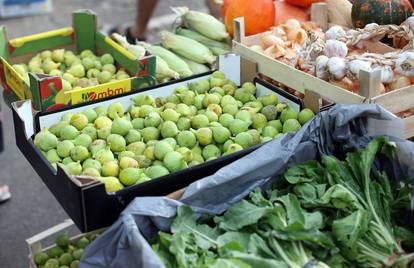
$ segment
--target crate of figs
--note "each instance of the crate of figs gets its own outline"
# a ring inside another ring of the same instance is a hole
[[[5,27],[0,27],[0,44],[5,48],[0,54],[0,80],[4,90],[4,99],[9,103],[18,100],[31,99],[36,111],[47,111],[61,109],[73,105],[105,98],[128,92],[141,87],[145,87],[155,83],[155,57],[144,55],[139,59],[134,55],[109,38],[105,36],[96,29],[96,15],[89,11],[79,11],[73,13],[73,26],[8,40]]]
[[[81,230],[91,230],[108,225],[116,219],[122,209],[136,196],[165,195],[185,187],[192,182],[214,172],[221,167],[250,152],[264,143],[287,133],[296,131],[314,116],[312,110],[305,108],[295,99],[289,100],[278,94],[278,89],[258,79],[251,82],[244,82],[239,73],[235,75],[232,69],[221,70],[180,81],[109,99],[52,112],[37,113],[34,117],[30,102],[18,102],[13,105],[17,144],[36,171]],[[241,65],[239,56],[224,56],[221,66],[225,66],[226,58]],[[235,76],[235,83],[230,77]]]

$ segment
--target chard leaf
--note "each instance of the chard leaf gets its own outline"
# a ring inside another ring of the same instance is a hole
[[[183,232],[189,232],[194,234],[197,244],[200,248],[207,249],[216,246],[217,243],[216,240],[220,233],[216,228],[212,228],[205,224],[199,225],[196,223],[196,219],[194,214],[190,207],[186,206],[182,206],[177,209],[177,216],[173,222],[171,226],[172,233]]]
[[[323,216],[319,211],[317,211],[310,213],[304,211],[305,219],[305,225],[304,227],[306,230],[319,229],[323,228],[324,225]]]
[[[304,230],[305,226],[305,217],[304,212],[300,206],[300,204],[296,196],[292,194],[288,194],[286,195],[281,197],[277,199],[278,201],[282,203],[286,211],[287,219],[287,229],[293,231],[297,231]]]
[[[291,184],[295,184],[307,182],[318,181],[323,177],[323,169],[321,165],[317,161],[313,160],[310,160],[303,163],[297,165],[290,168],[285,172],[283,176],[285,180],[289,182]]]
[[[262,237],[257,234],[252,234],[250,237],[250,241],[248,246],[249,252],[255,255],[265,258],[276,259],[277,257],[272,251],[269,247],[266,242]]]
[[[233,241],[235,240],[231,241],[218,248],[218,252],[220,256],[226,256],[231,252],[235,251],[240,252],[244,252],[247,250],[237,241]]]
[[[321,198],[320,200],[321,204],[330,204],[334,207],[340,209],[345,209],[347,208],[353,210],[358,209],[362,209],[362,207],[359,203],[357,197],[345,187],[341,184],[337,184],[330,187]]]
[[[219,258],[212,264],[207,267],[212,268],[253,268],[253,267],[245,263],[240,260],[236,259],[227,259]]]
[[[273,259],[267,259],[251,254],[240,252],[234,251],[229,254],[229,255],[234,258],[238,259],[248,264],[253,267],[268,268],[276,268],[274,267],[281,268],[289,268],[289,266],[285,263],[284,262]]]
[[[307,231],[303,231],[293,232],[285,231],[287,232],[281,231],[275,231],[274,233],[277,238],[288,241],[305,241],[309,242],[314,243],[322,247],[329,249],[331,249],[335,247],[335,245],[331,237],[325,233],[321,232],[318,230],[311,230]]]
[[[311,207],[315,205],[316,204],[316,200],[318,200],[318,193],[316,188],[313,184],[309,183],[305,183],[301,184],[298,184],[293,187],[293,191],[300,201],[303,206],[306,207]]]
[[[166,267],[171,268],[175,267],[175,262],[174,257],[169,251],[167,247],[167,249],[163,248],[160,244],[153,244],[152,247],[153,251],[158,255],[161,260],[166,266]]]
[[[239,242],[246,250],[248,247],[250,238],[250,234],[242,232],[237,232],[229,231],[219,236],[217,239],[218,246],[220,247],[232,241],[236,241]]]
[[[343,218],[339,219],[333,221],[332,226],[332,231],[338,240],[345,245],[348,250],[355,249],[355,245],[358,240],[364,235],[368,228],[368,225],[370,220],[370,216],[368,212],[364,210],[358,210]]]
[[[268,213],[265,217],[265,221],[275,230],[283,230],[288,227],[287,216],[286,211],[282,205],[276,203],[274,209]]]
[[[190,233],[176,233],[172,238],[171,244],[169,249],[171,253],[175,256],[176,263],[178,264],[178,267],[195,267],[198,261],[197,247],[194,235]]]
[[[252,224],[256,224],[260,219],[272,210],[272,208],[264,207],[260,207],[253,204],[245,200],[241,200],[240,202],[232,206],[224,215],[222,220],[219,224],[219,227],[224,230],[236,231],[244,227]]]
[[[260,188],[256,188],[253,192],[251,192],[249,196],[253,204],[254,204],[261,207],[272,207],[272,203],[263,196],[262,191]]]

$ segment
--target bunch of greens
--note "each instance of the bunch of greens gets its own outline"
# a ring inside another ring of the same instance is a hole
[[[312,160],[295,166],[287,170],[274,188],[264,193],[258,188],[246,199],[242,200],[234,205],[223,215],[219,217],[199,219],[198,223],[190,207],[183,206],[178,209],[176,217],[171,227],[171,234],[160,232],[157,243],[152,246],[167,267],[237,267],[241,268],[254,267],[269,267],[292,268],[313,267],[317,268],[332,267],[408,267],[413,260],[413,254],[408,254],[413,248],[414,235],[402,217],[408,214],[410,201],[410,185],[389,179],[387,175],[379,166],[374,164],[375,157],[385,157],[389,160],[395,157],[395,144],[387,141],[383,136],[372,141],[364,148],[348,153],[343,161],[331,156],[323,156],[320,163]]]

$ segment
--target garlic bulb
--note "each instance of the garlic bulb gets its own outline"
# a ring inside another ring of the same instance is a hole
[[[286,32],[280,27],[274,27],[272,30],[272,31],[275,36],[282,37],[286,35]]]
[[[344,58],[336,57],[332,57],[328,59],[327,65],[328,71],[335,80],[341,80],[345,77],[347,69],[347,64],[345,59]]]
[[[409,77],[410,77],[414,76],[414,53],[412,52],[403,52],[405,53],[401,53],[398,57],[396,63],[395,71],[402,75]]]
[[[359,74],[360,70],[368,71],[368,72],[372,71],[371,64],[371,63],[365,61],[359,60],[352,60],[349,64],[349,68],[352,74],[359,78]]]
[[[274,45],[284,46],[285,45],[283,40],[280,38],[276,36],[275,36],[271,33],[267,33],[261,36],[261,41],[263,48],[267,48]]]
[[[394,78],[394,73],[391,67],[389,66],[376,66],[372,71],[381,70],[381,82],[385,84],[388,84],[392,82]]]
[[[323,55],[316,57],[315,66],[315,76],[321,79],[326,80],[329,78],[329,74],[327,70],[327,64],[329,60],[329,59],[327,56]]]
[[[339,57],[343,58],[347,56],[348,52],[348,50],[347,45],[343,42],[335,40],[328,40],[325,47],[324,54],[330,58],[331,57]]]
[[[414,31],[414,16],[412,16],[408,18],[407,19],[404,23],[406,25],[410,28],[411,31]]]
[[[337,40],[341,38],[346,36],[346,32],[344,30],[341,26],[335,25],[328,29],[325,34],[325,39],[328,40]]]

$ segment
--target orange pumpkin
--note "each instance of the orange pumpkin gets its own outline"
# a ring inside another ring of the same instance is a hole
[[[286,2],[292,5],[300,7],[309,7],[314,3],[320,2],[324,0],[286,0]]]
[[[275,14],[276,12],[274,4],[272,0],[230,0],[228,4],[225,16],[225,22],[228,32],[233,36],[233,19],[240,17],[244,17],[245,25],[245,31],[246,35],[252,35],[258,33],[263,32],[267,30],[271,27],[275,25]]]
[[[222,6],[222,16],[224,17],[228,8],[229,5],[232,0],[224,0]]]
[[[310,15],[309,10],[301,8],[291,5],[284,1],[276,1],[276,7],[277,11],[276,16],[276,23],[277,25],[281,23],[282,23],[288,19],[293,18],[301,22],[309,21],[310,19]]]

